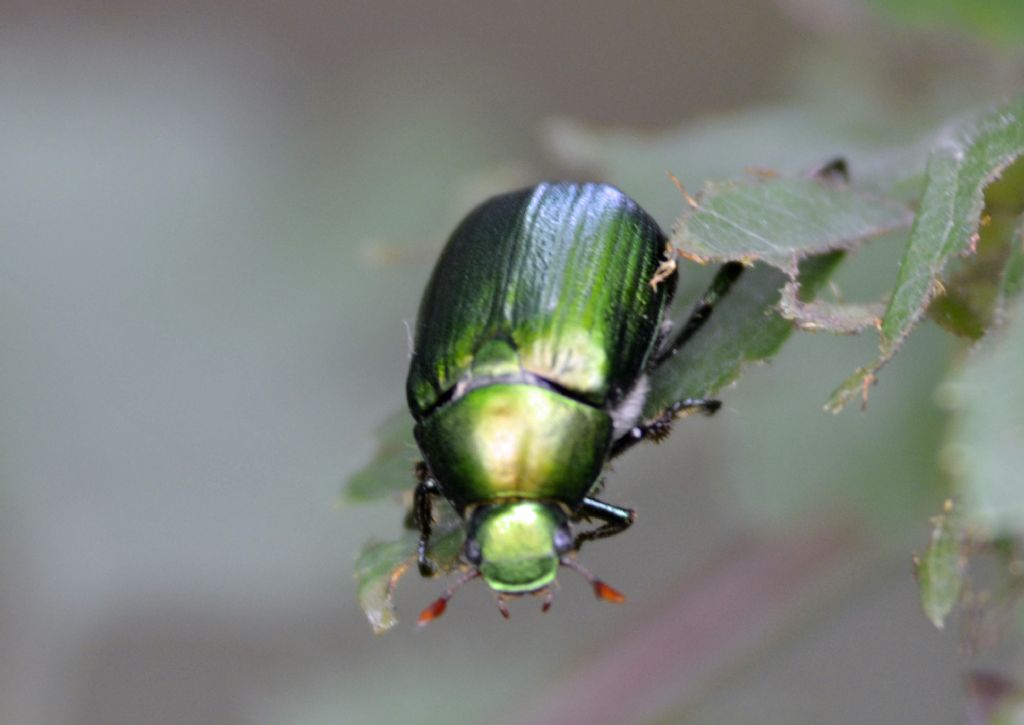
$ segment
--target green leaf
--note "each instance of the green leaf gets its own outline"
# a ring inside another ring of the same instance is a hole
[[[1012,256],[1017,230],[1016,219],[996,218],[980,228],[976,253],[943,284],[943,291],[929,305],[928,316],[951,333],[974,340],[982,339],[1004,303],[1007,291],[1012,291],[1014,285],[1006,276]]]
[[[651,388],[644,409],[644,417],[652,419],[678,400],[708,396],[737,379],[744,364],[765,361],[775,354],[792,331],[793,324],[780,316],[777,310],[781,290],[788,280],[787,275],[768,265],[757,265],[746,270],[724,298],[716,306],[708,322],[674,355],[657,368],[650,376]],[[805,259],[798,268],[803,299],[810,299],[827,279],[843,256],[842,251]]]
[[[414,531],[405,531],[399,539],[386,542],[367,542],[355,564],[355,575],[358,582],[358,599],[374,632],[380,634],[392,628],[398,622],[394,604],[394,590],[398,580],[405,574],[408,568],[415,567],[415,555],[419,534]],[[464,528],[462,519],[445,500],[434,499],[434,523],[428,554],[438,575],[447,574],[457,568],[464,539]]]
[[[908,208],[901,204],[851,190],[842,186],[810,178],[770,178],[763,181],[716,183],[706,185],[697,205],[684,212],[678,221],[670,242],[680,249],[683,256],[702,262],[761,261],[788,272],[793,269],[797,260],[811,254],[850,249],[862,241],[910,226],[913,216]]]
[[[827,406],[830,410],[837,411],[875,379],[876,374],[896,353],[921,317],[940,286],[940,278],[948,261],[957,255],[970,252],[976,244],[986,187],[1024,151],[1024,94],[975,119],[956,126],[931,154],[927,169],[925,189],[881,328],[880,355],[876,361],[858,370],[835,391]]]
[[[355,563],[355,575],[358,582],[357,593],[360,604],[366,615],[375,634],[381,634],[394,626],[397,622],[393,600],[393,582],[404,573],[404,568],[410,565],[410,552],[415,550],[417,538],[412,532],[408,532],[401,540],[387,542],[367,542]]]
[[[949,331],[974,340],[980,339],[1001,314],[1006,302],[1013,294],[1018,285],[1020,269],[1020,238],[1024,215],[1024,159],[1019,159],[1006,170],[1000,179],[989,185],[985,191],[985,209],[979,229],[975,255],[954,261],[956,268],[943,283],[943,291],[931,303],[928,310],[929,317]]]
[[[376,500],[409,491],[413,483],[413,462],[419,456],[412,434],[412,419],[405,409],[393,414],[374,431],[378,446],[373,458],[366,466],[351,476],[343,488],[342,501],[348,503],[361,503]]]
[[[914,215],[902,204],[852,190],[845,185],[818,178],[770,178],[756,181],[707,184],[699,201],[693,200],[690,208],[679,219],[672,240],[682,256],[702,262],[758,261],[773,265],[788,275],[779,304],[782,316],[805,330],[825,330],[840,334],[852,334],[866,327],[879,325],[882,312],[878,304],[841,304],[800,300],[795,277],[796,264],[804,257],[839,250],[849,250],[868,239],[909,227]]]
[[[942,453],[942,460],[953,476],[962,502],[965,525],[984,533],[987,539],[1003,536],[1024,539],[1024,488],[1021,477],[1024,466],[1024,388],[1021,381],[1024,368],[1024,299],[1018,297],[1009,312],[1009,320],[1003,329],[987,338],[985,347],[968,359],[961,372],[941,388],[941,399],[953,412],[953,422],[949,439]]]
[[[932,518],[932,530],[930,543],[923,556],[915,560],[920,599],[925,614],[937,628],[942,629],[946,618],[956,605],[963,587],[966,560],[961,550],[959,522],[954,514],[952,502],[947,502],[945,513]]]
[[[780,312],[783,317],[794,322],[799,329],[807,331],[827,331],[834,334],[853,334],[869,327],[878,327],[884,312],[884,303],[835,303],[818,300],[807,302],[801,301],[798,296],[799,286],[791,281],[785,285],[779,305]]]
[[[955,130],[948,140],[932,153],[928,166],[926,187],[897,280],[895,291],[882,324],[882,354],[890,358],[923,313],[925,304],[933,292],[935,282],[947,261],[954,255],[968,251],[975,242],[982,212],[985,187],[991,182],[1024,151],[1024,94],[1009,103]]]
[[[407,411],[401,410],[392,415],[374,431],[379,445],[373,460],[349,479],[343,490],[342,501],[349,503],[363,503],[404,494],[406,502],[414,484],[413,461],[419,455],[412,436],[412,422]],[[393,600],[394,586],[410,565],[414,564],[419,532],[412,530],[411,516],[406,516],[406,528],[399,538],[391,541],[367,543],[356,561],[355,571],[358,584],[358,599],[375,633],[380,634],[393,627],[397,622]],[[464,537],[463,521],[446,500],[435,496],[433,503],[434,520],[428,555],[438,574],[448,573],[458,565]]]

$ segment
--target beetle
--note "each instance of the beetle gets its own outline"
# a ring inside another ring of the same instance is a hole
[[[423,460],[417,463],[412,518],[420,533],[416,557],[422,576],[435,574],[428,552],[432,528],[432,499],[443,495],[464,520],[463,574],[418,617],[420,626],[442,615],[451,596],[465,583],[480,576],[496,594],[500,612],[509,617],[505,597],[538,593],[547,612],[560,565],[581,572],[600,599],[620,603],[625,597],[582,567],[575,558],[583,543],[621,533],[635,521],[635,511],[594,497],[606,464],[639,442],[664,439],[676,417],[694,412],[715,413],[719,400],[680,399],[652,420],[640,420],[648,388],[647,374],[672,356],[708,319],[714,304],[742,272],[740,264],[726,264],[679,332],[673,335],[665,315],[679,278],[673,251],[655,220],[621,190],[603,183],[546,183],[490,198],[471,211],[452,233],[426,286],[418,313],[406,389],[408,406],[415,421],[414,435]]]

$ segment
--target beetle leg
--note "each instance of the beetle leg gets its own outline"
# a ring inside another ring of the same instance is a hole
[[[706,415],[713,415],[721,406],[721,402],[713,399],[685,399],[676,402],[654,419],[632,427],[623,435],[612,443],[609,455],[610,459],[615,458],[638,443],[644,440],[659,442],[670,434],[672,425],[675,419],[695,413],[700,413]]]
[[[636,514],[634,510],[613,505],[592,497],[585,497],[578,512],[577,516],[597,518],[605,522],[598,528],[578,533],[574,540],[574,549],[578,550],[584,542],[612,536],[622,532],[634,522]]]
[[[672,339],[670,343],[656,354],[649,369],[656,368],[671,357],[695,335],[711,316],[714,306],[725,296],[744,270],[744,266],[738,262],[729,262],[722,265],[708,288],[693,309],[688,319],[678,334]]]
[[[424,462],[420,460],[415,467],[415,472],[418,482],[414,492],[413,511],[413,519],[420,532],[420,536],[417,549],[417,564],[422,577],[431,577],[434,573],[434,568],[427,556],[427,551],[432,528],[432,496],[439,493],[439,488],[435,479],[430,476],[429,470]]]

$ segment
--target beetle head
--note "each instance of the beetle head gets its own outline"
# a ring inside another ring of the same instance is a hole
[[[569,552],[572,546],[572,537],[564,514],[555,506],[535,501],[521,501],[480,507],[474,513],[469,529],[465,551],[466,559],[479,569],[481,575],[491,588],[500,594],[518,595],[538,591],[550,585],[555,579],[561,556]]]
[[[544,598],[543,610],[548,611],[552,597],[551,586],[555,581],[560,564],[576,570],[588,580],[598,598],[615,603],[624,601],[623,595],[591,574],[576,562],[573,549],[573,539],[566,516],[559,507],[542,502],[526,500],[482,506],[473,511],[463,555],[471,566],[442,596],[420,614],[419,621],[421,627],[444,613],[448,599],[466,582],[481,576],[497,594],[499,607],[504,617],[510,616],[503,600],[506,595],[542,594]]]

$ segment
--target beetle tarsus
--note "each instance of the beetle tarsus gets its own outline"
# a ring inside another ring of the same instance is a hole
[[[613,459],[628,450],[641,441],[648,440],[658,443],[667,438],[671,431],[673,422],[677,419],[695,413],[706,415],[712,415],[720,409],[722,402],[712,399],[684,399],[673,404],[666,410],[654,419],[631,428],[622,436],[613,443],[608,457]]]

